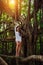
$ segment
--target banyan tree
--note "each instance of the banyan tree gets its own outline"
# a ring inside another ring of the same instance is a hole
[[[19,65],[33,65],[38,64],[39,65],[41,63],[42,65],[43,65],[43,0],[0,0],[0,65],[12,65],[16,64]],[[15,57],[15,48],[16,46],[15,41],[14,30],[14,26],[15,24],[13,23],[18,22],[21,26],[22,41],[23,41],[21,52],[20,57]],[[37,62],[41,62],[40,63],[39,63]]]

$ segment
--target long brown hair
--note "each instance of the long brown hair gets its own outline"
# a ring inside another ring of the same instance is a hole
[[[16,32],[18,27],[20,28],[20,26],[17,26],[16,28]]]
[[[19,32],[21,37],[21,30],[20,26],[17,26],[16,28],[16,32],[18,27],[19,27]]]

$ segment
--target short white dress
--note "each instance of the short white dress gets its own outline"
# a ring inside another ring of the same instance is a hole
[[[16,26],[15,29],[15,39],[17,43],[18,41],[21,42],[22,40],[22,38],[19,32],[17,31],[16,30]]]

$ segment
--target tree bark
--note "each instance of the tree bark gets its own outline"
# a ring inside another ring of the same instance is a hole
[[[0,56],[1,56],[0,59],[1,59],[1,57],[5,57],[5,58],[12,58],[12,59],[17,59],[20,60],[21,62],[27,62],[32,60],[40,61],[43,62],[43,55],[31,55],[25,58],[22,57],[18,57],[13,55],[14,56],[2,55],[1,53]],[[0,60],[1,61],[1,60]]]
[[[0,57],[0,65],[8,65],[4,60]]]

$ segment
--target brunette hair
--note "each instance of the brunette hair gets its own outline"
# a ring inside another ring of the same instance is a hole
[[[16,29],[17,32],[17,28],[21,26],[17,26]]]

